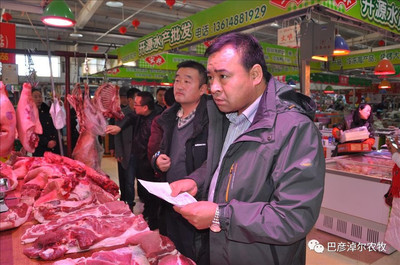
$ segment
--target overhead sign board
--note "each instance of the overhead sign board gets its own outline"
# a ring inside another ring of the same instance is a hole
[[[321,5],[336,11],[365,22],[392,32],[396,34],[400,34],[400,0],[332,0],[328,0],[321,3]]]
[[[193,43],[212,38],[221,34],[239,29],[278,17],[293,11],[304,9],[322,2],[324,0],[316,0],[258,1],[246,1],[228,0],[210,8],[164,27],[152,33],[115,50],[110,53],[118,56],[123,63],[147,57],[154,54],[159,54],[168,50],[188,45]],[[284,5],[280,4],[284,1]]]

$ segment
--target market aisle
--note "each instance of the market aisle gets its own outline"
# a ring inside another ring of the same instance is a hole
[[[101,167],[104,172],[109,175],[112,180],[119,185],[118,174],[117,166],[117,162],[115,158],[110,156],[104,156],[101,162]],[[138,198],[136,189],[135,190],[135,195],[136,193],[135,202],[136,204],[134,208],[134,214],[139,214],[143,212],[143,203]],[[138,186],[135,182],[135,188]]]
[[[325,251],[322,253],[317,253],[314,251],[307,248],[307,265],[398,265],[400,258],[400,252],[397,251],[390,255],[383,254],[375,252],[370,253],[366,252],[352,252],[344,251],[340,253],[338,252],[331,252]],[[348,240],[329,234],[313,228],[307,237],[307,242],[313,239],[317,240],[326,247],[328,242],[336,242],[336,244],[343,242],[347,243]],[[112,180],[119,184],[117,170],[117,163],[114,157],[104,157],[102,160],[102,169],[110,176]],[[136,198],[136,205],[134,209],[135,214],[141,213],[143,210],[143,204]]]

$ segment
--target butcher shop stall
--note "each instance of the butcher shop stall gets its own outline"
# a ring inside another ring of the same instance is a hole
[[[155,231],[150,231],[148,225],[141,214],[135,215],[126,203],[120,200],[119,186],[101,169],[100,164],[103,151],[97,137],[105,132],[106,117],[121,119],[123,115],[119,106],[118,87],[109,83],[99,86],[93,98],[90,99],[88,86],[77,84],[67,98],[77,113],[80,134],[72,158],[46,151],[43,156],[36,157],[28,155],[37,147],[39,134],[43,131],[37,115],[38,110],[32,101],[31,84],[25,82],[16,111],[6,95],[4,83],[0,82],[2,125],[5,133],[0,134],[1,151],[0,155],[9,157],[5,162],[0,161],[0,234],[1,264],[83,264],[90,263],[95,264],[100,260],[112,260],[111,264],[124,264],[129,261],[133,264],[194,264],[194,262],[178,252],[171,240]],[[22,146],[21,150],[14,150],[14,141],[9,141],[6,137],[14,137],[16,130]]]

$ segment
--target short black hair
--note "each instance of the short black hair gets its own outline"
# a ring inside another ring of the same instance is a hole
[[[260,65],[262,69],[264,77],[267,83],[271,77],[271,75],[268,71],[265,60],[263,50],[257,39],[252,36],[252,35],[234,32],[222,35],[215,40],[207,49],[204,55],[208,57],[211,55],[219,51],[224,47],[228,45],[232,45],[241,56],[241,63],[244,68],[248,71],[256,64]]]
[[[158,94],[159,91],[164,91],[168,90],[164,87],[160,87],[156,90],[156,94]]]
[[[200,86],[204,84],[207,84],[208,79],[207,76],[206,68],[201,64],[198,62],[190,60],[186,61],[184,61],[180,63],[177,65],[177,69],[184,68],[191,68],[195,69],[199,72],[200,82]]]
[[[126,94],[127,98],[132,98],[132,99],[136,96],[134,95],[138,93],[141,91],[137,88],[135,87],[130,89],[129,89]]]
[[[38,92],[41,94],[42,94],[41,90],[37,88],[32,88],[31,93],[33,93],[37,91]]]
[[[173,87],[172,87],[168,89],[167,89],[165,94],[164,95],[164,99],[167,106],[172,106],[175,102],[174,94],[173,89]]]
[[[142,91],[136,94],[137,97],[141,97],[141,101],[140,104],[144,106],[148,106],[149,110],[154,110],[155,106],[154,99],[153,95],[150,92],[146,91]]]

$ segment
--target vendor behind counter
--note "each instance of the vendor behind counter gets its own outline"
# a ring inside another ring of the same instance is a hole
[[[368,130],[370,134],[368,139],[362,141],[360,142],[365,143],[372,147],[375,142],[373,124],[373,115],[370,114],[372,109],[370,105],[366,103],[360,103],[356,110],[355,110],[350,114],[344,117],[344,121],[342,123],[335,126],[332,131],[332,134],[337,141],[339,141],[341,135],[344,131],[358,127],[365,126]],[[333,153],[333,156],[339,155],[338,154],[336,149]],[[341,155],[346,153],[340,153]]]

